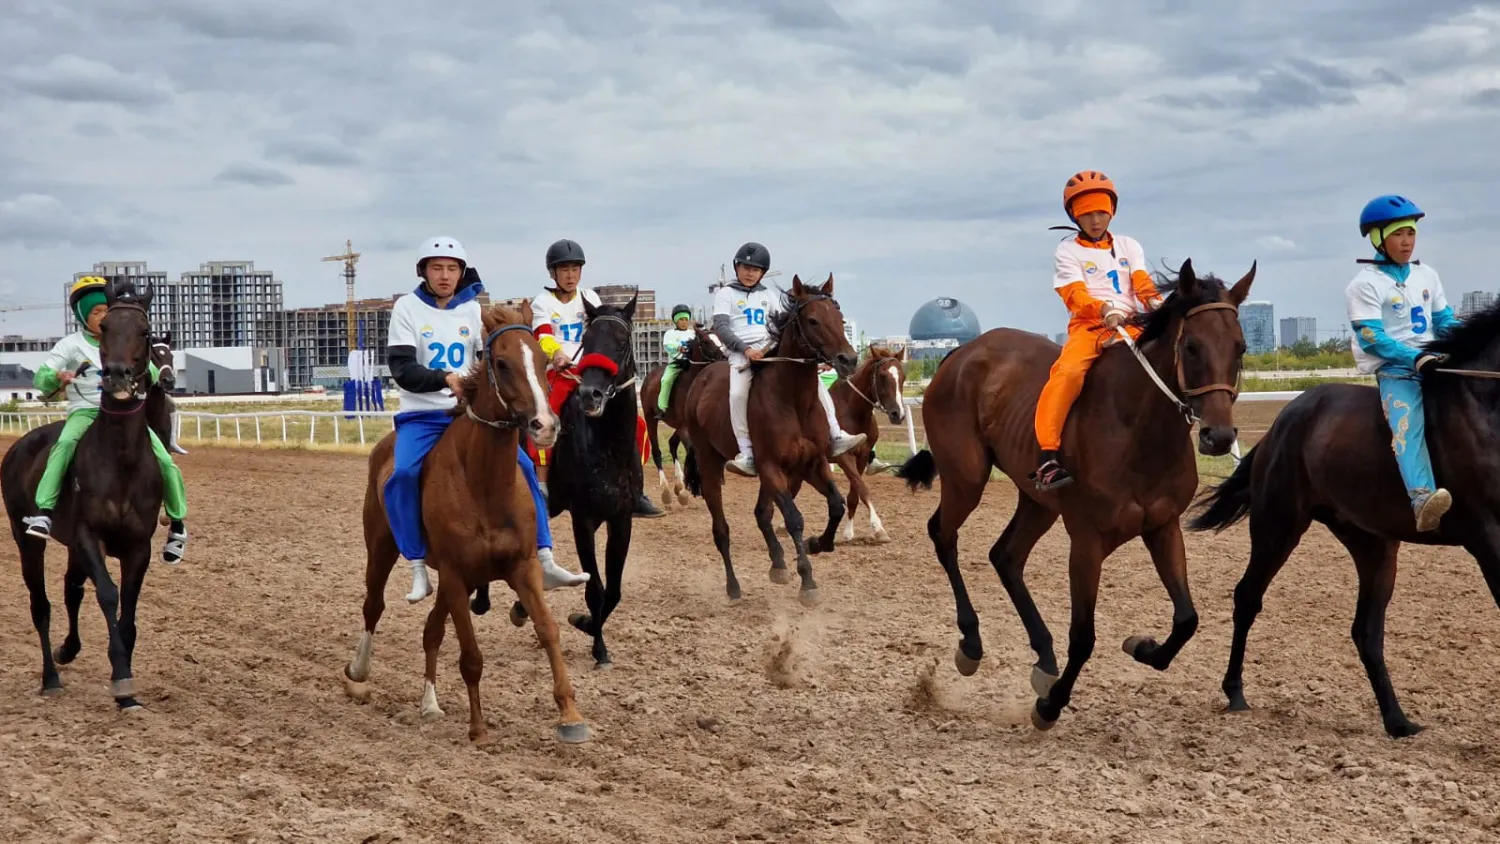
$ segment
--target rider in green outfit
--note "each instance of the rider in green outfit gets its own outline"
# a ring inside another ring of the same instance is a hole
[[[61,433],[50,451],[44,473],[38,485],[35,498],[40,515],[25,518],[27,535],[44,539],[51,538],[52,515],[78,442],[99,413],[100,371],[99,333],[107,310],[104,278],[88,275],[75,283],[70,292],[69,302],[83,329],[59,341],[35,376],[34,385],[46,395],[61,389],[66,390],[68,411]],[[155,433],[148,428],[152,451],[161,468],[164,482],[164,507],[171,522],[163,554],[165,562],[176,565],[184,557],[187,534],[185,525],[186,501],[182,478],[170,455]],[[149,367],[153,385],[159,377],[159,369],[154,364]]]
[[[663,343],[668,359],[668,363],[662,375],[658,401],[659,410],[664,413],[667,411],[673,386],[678,375],[689,365],[684,353],[686,343],[694,338],[695,334],[691,327],[692,315],[688,306],[679,304],[673,307],[672,317],[675,327],[663,334]]]

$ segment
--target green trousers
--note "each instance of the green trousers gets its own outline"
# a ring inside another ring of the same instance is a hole
[[[79,440],[99,414],[98,409],[86,408],[73,411],[67,417],[58,439],[50,451],[44,473],[38,485],[35,501],[41,511],[50,511],[55,507],[60,494],[62,482],[70,465]],[[152,451],[161,469],[164,483],[164,505],[168,518],[182,521],[186,515],[185,489],[180,471],[154,431],[148,429]]]
[[[680,365],[676,362],[667,365],[662,375],[658,401],[659,410],[664,413],[668,410],[673,385],[680,372],[687,364]]]

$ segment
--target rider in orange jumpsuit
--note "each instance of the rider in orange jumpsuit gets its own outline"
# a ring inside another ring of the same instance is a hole
[[[1148,271],[1142,247],[1132,238],[1108,232],[1119,201],[1113,182],[1100,171],[1081,171],[1069,179],[1063,191],[1064,209],[1077,227],[1077,234],[1060,243],[1055,253],[1055,288],[1069,310],[1068,338],[1039,398],[1035,418],[1035,432],[1042,454],[1042,463],[1030,477],[1040,490],[1052,490],[1070,483],[1075,479],[1060,463],[1064,424],[1071,408],[1083,388],[1087,372],[1106,344],[1131,315],[1154,309],[1162,300]],[[1133,339],[1140,333],[1138,327],[1126,326]]]

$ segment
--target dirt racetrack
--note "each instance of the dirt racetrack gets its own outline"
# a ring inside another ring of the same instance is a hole
[[[594,672],[583,636],[564,628],[567,659],[595,741],[576,747],[556,744],[547,669],[530,627],[517,631],[497,612],[478,623],[487,662],[483,687],[495,744],[476,750],[465,740],[466,706],[452,633],[445,641],[438,688],[445,720],[420,723],[421,622],[431,604],[408,608],[404,567],[392,577],[367,705],[348,700],[339,679],[360,627],[363,555],[359,517],[365,461],[349,454],[198,447],[180,461],[188,482],[192,540],[181,568],[153,565],[143,596],[135,670],[146,712],[120,716],[110,700],[103,624],[91,590],[82,610],[83,655],[64,671],[65,695],[40,698],[39,655],[12,542],[0,554],[0,839],[7,841],[629,842],[1222,841],[1292,842],[1493,841],[1500,837],[1500,713],[1493,704],[1500,675],[1500,615],[1467,554],[1408,548],[1387,630],[1390,668],[1409,715],[1430,729],[1410,741],[1387,740],[1349,634],[1355,584],[1352,564],[1327,533],[1316,527],[1273,587],[1252,639],[1246,681],[1254,713],[1224,716],[1219,683],[1228,649],[1231,591],[1248,554],[1245,530],[1189,538],[1189,559],[1201,630],[1168,673],[1159,674],[1120,653],[1126,635],[1166,633],[1171,607],[1140,544],[1122,549],[1107,563],[1100,602],[1098,644],[1070,708],[1049,734],[1029,726],[1028,653],[1021,627],[984,555],[1012,509],[1013,491],[999,482],[965,529],[960,550],[988,649],[980,673],[965,680],[954,671],[954,603],[924,533],[937,491],[910,495],[894,479],[872,478],[873,494],[894,542],[871,546],[863,517],[856,542],[815,560],[824,603],[811,611],[796,603],[796,586],[773,586],[751,512],[752,481],[729,479],[730,518],[745,602],[728,607],[702,502],[662,520],[638,522],[621,606],[608,627],[616,670]],[[1039,545],[1027,573],[1063,655],[1067,636],[1066,537],[1059,525]],[[63,635],[61,548],[48,551],[54,636]],[[554,523],[564,564],[576,568],[566,515]],[[561,614],[582,604],[581,590],[549,594]]]

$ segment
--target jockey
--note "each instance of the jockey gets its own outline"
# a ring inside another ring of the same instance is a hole
[[[86,276],[75,282],[69,293],[69,305],[83,328],[56,343],[35,376],[34,385],[46,395],[62,388],[67,394],[67,420],[50,451],[44,472],[38,484],[35,499],[40,514],[23,519],[28,535],[44,539],[50,538],[53,511],[79,440],[97,417],[100,410],[100,335],[102,322],[108,310],[105,279],[95,276]],[[162,473],[164,484],[163,506],[170,521],[167,541],[163,549],[163,561],[175,565],[184,557],[187,534],[184,522],[186,511],[185,490],[180,472],[158,436],[148,428],[151,448]],[[156,383],[160,372],[154,364],[149,364],[152,384]]]
[[[1445,356],[1422,352],[1425,343],[1458,323],[1435,270],[1411,260],[1416,240],[1416,222],[1425,215],[1414,203],[1400,196],[1386,195],[1370,200],[1361,213],[1359,229],[1374,244],[1375,258],[1359,260],[1364,265],[1346,289],[1348,315],[1355,333],[1351,346],[1360,373],[1375,374],[1385,414],[1393,435],[1393,450],[1413,508],[1418,531],[1434,531],[1452,502],[1450,492],[1436,486],[1425,434],[1422,379],[1445,360]]]
[[[548,375],[551,408],[560,415],[563,404],[579,383],[564,374],[573,366],[581,351],[586,318],[584,301],[598,308],[601,302],[594,290],[580,287],[585,257],[581,246],[573,240],[563,239],[553,243],[546,251],[546,268],[555,286],[546,289],[532,300],[533,330],[544,352],[551,358]],[[648,518],[664,517],[666,513],[646,496],[643,487],[635,491],[634,516]],[[643,464],[647,454],[645,420],[637,413],[636,445]],[[548,467],[548,451],[538,451],[542,482],[545,489]]]
[[[426,569],[420,481],[423,461],[454,419],[449,413],[462,393],[462,376],[483,351],[483,317],[477,296],[485,290],[476,272],[468,267],[463,246],[451,237],[437,236],[423,241],[415,266],[422,282],[411,295],[398,298],[391,315],[388,344],[388,365],[394,381],[402,391],[400,412],[395,417],[394,469],[383,488],[385,509],[398,550],[412,565],[413,586],[405,600],[416,604],[432,593]],[[546,589],[581,585],[589,579],[588,573],[574,575],[555,563],[547,508],[531,461],[524,449],[518,449],[518,462],[531,492],[536,514],[538,553]]]
[[[1035,432],[1042,454],[1042,463],[1029,477],[1040,490],[1051,490],[1073,483],[1074,477],[1060,465],[1063,430],[1069,411],[1083,388],[1086,375],[1102,349],[1131,315],[1154,309],[1162,300],[1146,267],[1145,255],[1139,243],[1128,236],[1112,234],[1108,229],[1119,203],[1114,183],[1101,172],[1082,171],[1069,178],[1063,191],[1064,209],[1077,228],[1076,233],[1059,244],[1054,255],[1054,287],[1069,311],[1068,337],[1040,395],[1035,414]],[[1139,335],[1139,329],[1131,326],[1125,329],[1133,338]]]
[[[680,372],[689,365],[685,354],[686,344],[697,336],[692,329],[692,314],[688,305],[680,304],[673,307],[672,316],[674,327],[663,334],[663,345],[668,359],[668,363],[662,374],[657,408],[663,413],[667,411],[673,385]]]
[[[739,452],[725,467],[748,478],[755,475],[753,452],[748,425],[748,403],[752,372],[748,363],[763,359],[765,351],[761,346],[769,337],[768,316],[777,309],[775,293],[760,283],[770,264],[769,250],[757,242],[747,242],[737,251],[734,261],[736,281],[722,287],[715,293],[713,329],[728,351],[730,380],[729,385],[730,417]],[[836,457],[863,443],[867,437],[863,433],[851,435],[843,431],[838,422],[832,400],[824,383],[819,380],[819,397],[826,414],[831,435],[830,455]]]

